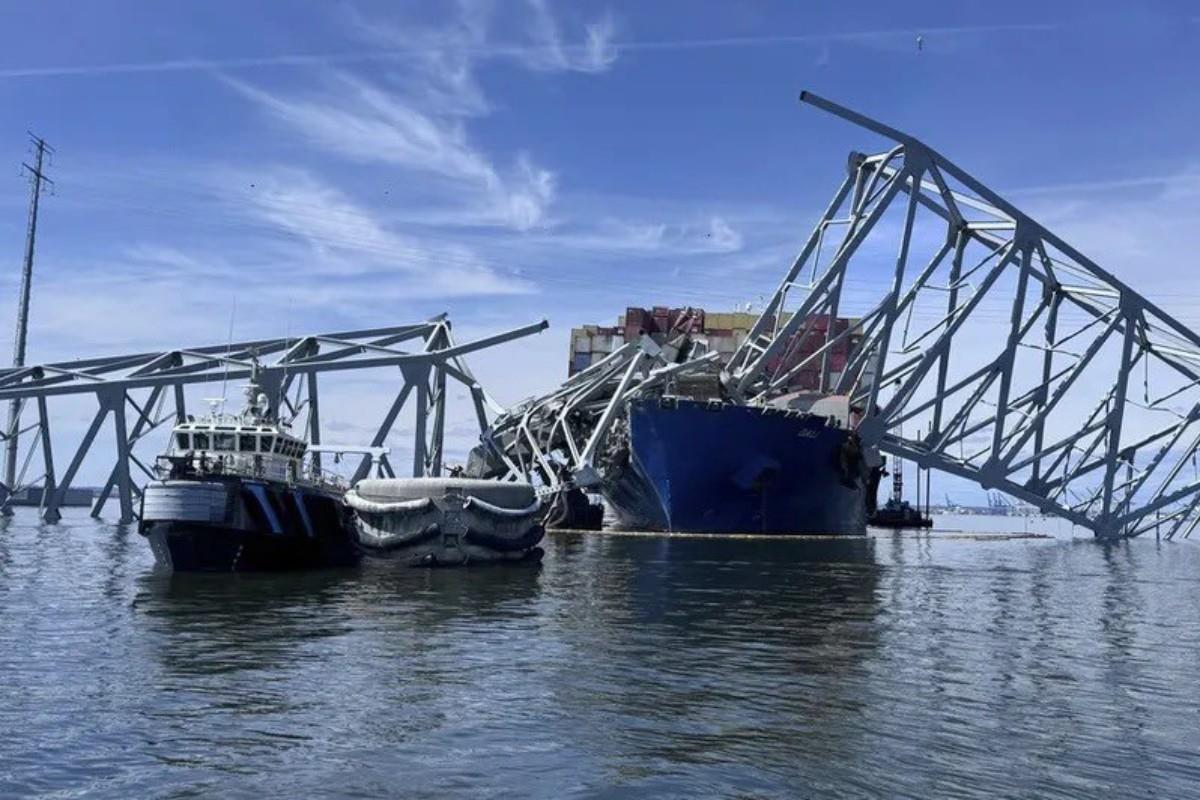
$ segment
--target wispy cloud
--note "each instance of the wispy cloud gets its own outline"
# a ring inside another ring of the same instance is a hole
[[[617,52],[613,40],[615,28],[612,16],[608,13],[596,21],[585,25],[585,41],[580,45],[574,45],[564,42],[559,27],[545,0],[527,0],[533,13],[530,28],[536,45],[521,52],[522,61],[533,68],[553,70],[574,70],[586,72],[600,72],[608,69],[617,58]]]
[[[840,43],[876,44],[900,42],[907,48],[919,33],[928,40],[940,38],[944,40],[985,35],[1000,35],[1014,33],[1047,33],[1061,30],[1062,26],[1050,23],[1029,23],[970,26],[943,26],[878,29],[865,29],[854,31],[836,31],[730,37],[618,42],[612,46],[618,53],[645,51],[671,51],[801,45]]]
[[[1131,176],[1127,177],[1089,181],[1069,181],[1051,184],[1016,187],[1001,192],[1014,197],[1030,197],[1040,195],[1069,195],[1087,192],[1102,192],[1123,189],[1149,188],[1193,194],[1200,185],[1200,171],[1194,168],[1188,171],[1168,174]]]
[[[651,223],[609,218],[601,219],[594,224],[549,231],[542,235],[529,238],[530,244],[542,244],[580,252],[599,254],[633,254],[672,257],[694,255],[710,255],[734,253],[743,248],[743,236],[722,216],[714,215],[707,218]]]
[[[436,116],[375,85],[343,72],[326,75],[323,89],[301,96],[272,93],[240,81],[226,79],[230,85],[312,145],[345,158],[365,164],[382,163],[431,174],[440,178],[481,188],[491,193],[503,191],[503,183],[497,170],[483,153],[469,143],[461,120],[452,116]]]
[[[377,277],[393,280],[405,273],[420,278],[413,290],[425,295],[443,297],[522,293],[531,289],[524,281],[501,274],[468,247],[447,242],[432,242],[392,230],[378,214],[352,200],[342,191],[299,169],[280,169],[265,177],[258,173],[253,189],[225,199],[237,209],[310,246],[314,267],[327,275]]]
[[[873,29],[732,37],[653,40],[619,40],[611,16],[607,15],[585,26],[582,42],[566,42],[557,37],[526,42],[464,41],[459,51],[474,61],[489,59],[508,59],[549,68],[600,71],[610,66],[621,53],[765,47],[838,43],[874,44],[892,42],[908,47],[918,33],[931,44],[968,37],[1030,33],[1051,33],[1063,30],[1061,25],[1050,23],[1005,24],[972,26],[918,26],[901,29]],[[113,75],[164,72],[225,71],[324,66],[332,66],[409,61],[415,57],[438,57],[445,53],[444,41],[413,37],[409,42],[373,51],[286,54],[225,58],[188,58],[103,64],[31,66],[0,69],[0,79]]]
[[[402,73],[374,83],[340,69],[326,70],[320,86],[302,91],[273,91],[229,76],[225,82],[308,143],[340,157],[364,164],[386,164],[429,179],[421,191],[450,203],[453,211],[442,218],[460,224],[508,227],[524,231],[543,223],[556,194],[556,174],[537,164],[528,152],[518,152],[507,165],[484,151],[468,134],[468,121],[490,112],[490,106],[474,74],[481,52],[488,52],[489,18],[477,5],[463,5],[454,19],[442,27],[399,27],[367,20],[350,10],[346,24],[359,35],[375,42],[389,42],[411,57]],[[530,45],[511,51],[518,63],[532,70],[598,72],[608,68],[616,57],[610,46],[613,24],[609,16],[586,26],[582,48],[566,44],[555,17],[542,1],[530,0],[529,29]]]

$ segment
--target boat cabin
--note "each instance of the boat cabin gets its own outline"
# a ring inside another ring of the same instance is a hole
[[[172,431],[169,455],[188,459],[201,471],[227,471],[283,480],[295,480],[302,474],[301,463],[308,444],[280,427],[261,423],[235,421],[226,419],[191,421],[179,424]]]

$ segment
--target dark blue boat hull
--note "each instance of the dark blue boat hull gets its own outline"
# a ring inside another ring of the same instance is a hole
[[[619,477],[602,488],[624,528],[709,533],[766,533],[863,534],[866,529],[866,481],[853,433],[830,425],[826,418],[764,408],[671,399],[659,401],[633,401],[629,407],[629,458]]]
[[[219,528],[215,526],[199,526],[187,523],[160,523],[152,523],[145,532],[160,567],[173,572],[272,572],[355,565],[359,557],[344,539],[340,542],[328,537],[315,539],[289,532],[282,535]]]
[[[348,512],[337,496],[303,487],[259,481],[244,481],[235,477],[215,478],[209,475],[204,481],[207,487],[224,486],[226,510],[220,519],[209,520],[156,518],[146,513],[145,503],[139,531],[148,539],[159,567],[174,572],[246,572],[277,571],[350,566],[358,562],[360,555],[355,545]],[[179,481],[172,488],[187,490],[187,481]]]

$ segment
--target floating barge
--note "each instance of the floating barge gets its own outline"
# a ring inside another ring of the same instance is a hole
[[[364,556],[393,560],[412,566],[442,566],[484,562],[540,560],[542,552],[537,546],[545,532],[538,519],[544,506],[531,485],[523,483],[445,478],[392,479],[363,479],[345,495],[345,503],[354,513],[355,542]]]

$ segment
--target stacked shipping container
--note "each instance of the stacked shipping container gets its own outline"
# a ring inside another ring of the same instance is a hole
[[[702,334],[707,340],[709,349],[718,352],[723,363],[727,362],[747,337],[758,315],[747,312],[708,313],[701,309],[657,307],[649,308],[628,307],[615,327],[588,325],[572,330],[569,376],[580,372],[621,346],[645,334],[660,344],[681,333]],[[828,317],[823,316],[812,317],[798,335],[799,345],[788,348],[767,367],[773,373],[796,364],[822,347],[827,340]],[[858,334],[852,334],[832,348],[829,353],[831,380],[836,381],[847,362],[850,353],[858,342]],[[820,383],[820,364],[815,364],[796,373],[788,382],[788,389],[798,391],[817,391]],[[834,322],[833,337],[845,332],[854,321],[838,317]],[[804,340],[803,333],[809,328],[814,332]]]

